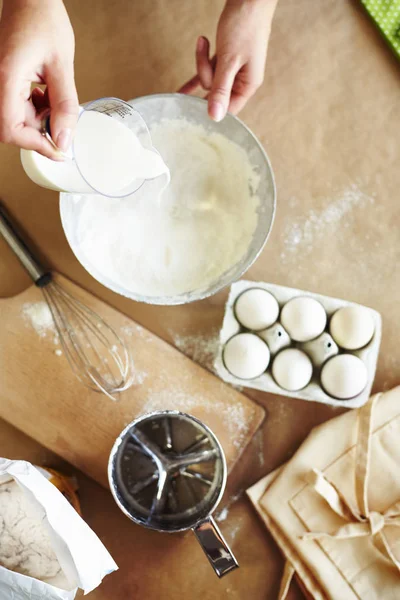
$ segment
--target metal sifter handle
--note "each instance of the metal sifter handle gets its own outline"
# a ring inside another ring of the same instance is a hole
[[[51,273],[44,269],[43,267],[35,257],[17,232],[14,226],[11,222],[6,210],[1,201],[0,202],[0,233],[4,239],[20,261],[38,287],[44,287],[51,279]]]
[[[223,537],[213,518],[210,516],[199,524],[193,529],[195,534],[216,574],[220,577],[239,567],[238,563],[232,552]]]

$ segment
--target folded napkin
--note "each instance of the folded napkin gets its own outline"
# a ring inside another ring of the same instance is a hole
[[[314,429],[298,451],[288,463],[265,478],[247,491],[253,504],[280,547],[287,560],[279,598],[285,598],[292,576],[296,574],[307,596],[319,600],[400,600],[400,390],[400,386],[389,392],[372,397],[365,406],[335,418]]]
[[[366,9],[396,54],[400,57],[400,0],[361,0]]]

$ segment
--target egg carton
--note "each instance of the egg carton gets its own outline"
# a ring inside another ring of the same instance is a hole
[[[370,313],[374,321],[375,327],[374,335],[369,343],[361,349],[352,351],[338,348],[330,336],[329,331],[330,318],[338,309],[348,306],[361,306],[357,304],[339,299],[268,283],[242,280],[231,285],[230,294],[226,304],[224,318],[219,340],[219,346],[214,365],[217,373],[224,381],[233,384],[304,400],[320,402],[326,404],[351,408],[359,407],[365,404],[369,398],[375,374],[381,338],[382,327],[380,314],[371,308],[365,307]],[[279,315],[276,323],[263,332],[256,332],[246,329],[237,321],[234,311],[234,304],[239,295],[250,288],[261,288],[271,293],[278,301],[280,312],[286,302],[298,296],[313,298],[321,303],[327,314],[327,323],[319,344],[294,342],[289,337],[279,321]],[[262,375],[254,379],[242,379],[234,376],[226,369],[223,359],[223,349],[228,340],[235,335],[244,332],[253,333],[261,337],[269,347],[271,358],[268,368]],[[350,399],[336,399],[327,394],[320,384],[320,374],[321,368],[326,361],[337,353],[353,354],[361,359],[367,368],[368,376],[366,387],[360,394]],[[287,347],[297,348],[306,352],[313,363],[313,375],[309,384],[302,389],[294,392],[285,390],[276,383],[271,373],[271,367],[274,357],[278,352]]]

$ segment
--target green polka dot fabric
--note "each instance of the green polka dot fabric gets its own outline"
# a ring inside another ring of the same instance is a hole
[[[361,0],[362,3],[398,57],[400,57],[400,0]]]

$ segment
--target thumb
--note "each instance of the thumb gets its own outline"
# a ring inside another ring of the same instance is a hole
[[[210,117],[216,121],[221,121],[225,116],[228,110],[232,88],[235,80],[236,75],[239,69],[239,60],[233,56],[217,56],[216,68],[211,90],[208,99],[208,112]]]
[[[74,80],[73,67],[64,68],[60,63],[52,66],[46,79],[50,107],[51,111],[50,116],[50,127],[52,139],[60,150],[66,153],[71,143],[79,112],[79,104]]]

